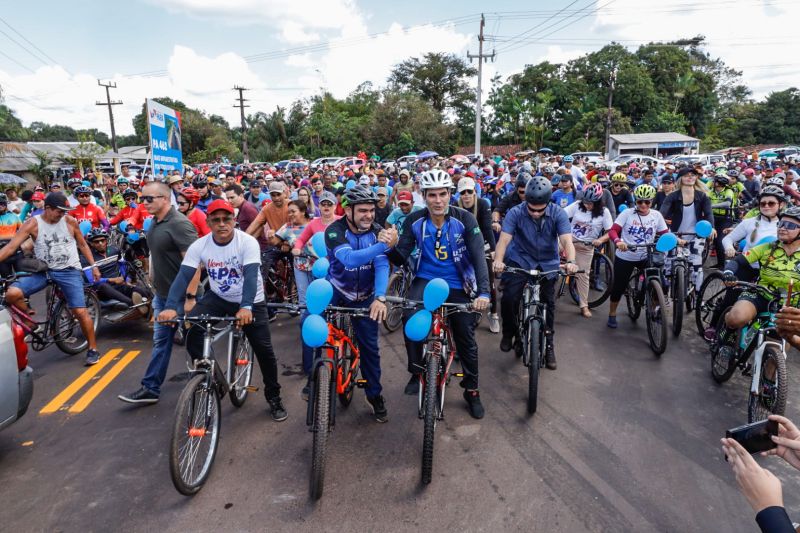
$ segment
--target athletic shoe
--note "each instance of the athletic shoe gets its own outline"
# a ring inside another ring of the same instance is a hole
[[[412,374],[404,390],[404,394],[409,395],[417,395],[419,392],[419,376],[416,374]]]
[[[280,396],[276,396],[275,398],[269,399],[267,400],[270,407],[270,409],[273,420],[280,422],[288,418],[288,414],[282,403]]]
[[[463,394],[468,406],[468,411],[473,418],[480,419],[484,418],[484,409],[481,402],[479,392],[476,390],[465,390]]]
[[[500,350],[504,352],[509,352],[512,348],[512,343],[513,339],[512,337],[508,337],[504,335],[501,340],[500,346]]]
[[[142,387],[135,392],[128,394],[122,394],[117,397],[121,400],[128,403],[139,404],[153,404],[159,402],[159,396],[144,387]]]
[[[489,320],[489,328],[490,332],[495,334],[500,332],[500,326],[499,317],[497,313],[490,313],[488,318]]]
[[[550,335],[546,342],[545,353],[546,367],[550,370],[556,370],[557,368],[556,357],[554,351],[553,339]]]
[[[100,358],[99,352],[95,349],[91,349],[87,351],[86,358],[86,366],[92,366],[98,363]]]
[[[384,398],[380,395],[372,398],[365,396],[365,399],[367,403],[371,408],[377,422],[384,423],[388,421],[388,414],[387,410],[385,406]]]
[[[607,323],[607,327],[614,329],[618,327],[616,316],[609,316],[608,319]]]

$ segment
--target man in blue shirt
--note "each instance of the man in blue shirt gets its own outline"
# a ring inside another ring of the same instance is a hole
[[[550,203],[552,191],[549,180],[541,176],[535,176],[528,182],[525,192],[525,201],[510,210],[503,221],[501,234],[495,250],[494,271],[501,274],[506,266],[504,260],[513,267],[543,271],[551,271],[559,268],[559,243],[566,253],[567,263],[564,268],[568,274],[576,272],[575,253],[571,237],[571,227],[566,213],[559,207]],[[519,344],[517,321],[519,300],[528,276],[508,272],[503,275],[503,292],[501,302],[501,311],[503,328],[500,349],[506,352],[511,350],[515,335]],[[555,284],[558,278],[557,273],[541,280],[540,298],[546,305],[546,348],[545,352],[547,368],[556,370],[554,344]]]

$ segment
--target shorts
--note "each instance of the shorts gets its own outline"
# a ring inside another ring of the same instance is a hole
[[[52,279],[61,290],[67,303],[68,308],[73,309],[86,307],[84,295],[84,277],[81,270],[72,268],[60,270],[49,270],[45,273],[35,273],[29,276],[23,277],[11,286],[21,289],[25,297],[29,297],[45,288],[47,284],[48,279]]]
[[[753,291],[744,290],[739,296],[738,300],[746,301],[751,303],[756,309],[757,314],[765,313],[769,311],[769,301],[761,295]]]

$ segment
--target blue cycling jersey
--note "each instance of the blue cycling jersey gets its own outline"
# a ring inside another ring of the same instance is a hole
[[[419,262],[417,273],[418,277],[429,280],[437,278],[443,278],[451,289],[463,290],[463,281],[453,259],[453,250],[450,244],[450,220],[447,220],[441,229],[437,229],[434,224],[426,224],[424,228],[425,232],[422,243],[422,254],[427,260]]]
[[[326,244],[330,266],[327,278],[338,292],[350,300],[358,302],[377,296],[384,296],[388,282],[389,268],[386,245],[376,240],[381,227],[374,223],[372,229],[364,233],[355,233],[350,230],[345,216],[330,224],[325,230]]]

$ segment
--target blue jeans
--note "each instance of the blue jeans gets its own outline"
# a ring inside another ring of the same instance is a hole
[[[84,283],[86,280],[81,270],[74,268],[69,268],[61,270],[49,270],[45,273],[34,273],[27,277],[21,278],[11,286],[21,289],[25,297],[29,297],[45,288],[47,284],[48,279],[52,279],[61,290],[67,303],[68,309],[85,308],[86,306],[84,295]]]
[[[298,296],[298,303],[303,306],[306,302],[306,291],[308,287],[313,280],[313,276],[311,272],[298,270],[295,266],[294,273]],[[306,376],[310,377],[313,359],[313,349],[304,343],[301,334],[302,352],[302,362],[303,370]],[[303,323],[309,314],[304,309],[300,321],[301,332]]]
[[[153,338],[153,346],[151,355],[151,359],[141,383],[144,388],[157,395],[160,395],[160,388],[166,377],[172,350],[175,331],[175,327],[157,323],[154,323]],[[163,310],[166,303],[166,298],[156,294],[152,303],[154,316],[157,316]],[[177,313],[182,315],[182,308]]]
[[[378,335],[379,323],[369,318],[353,318],[352,321],[355,340],[360,352],[360,368],[361,374],[367,381],[365,392],[368,397],[372,398],[381,394],[382,388],[380,381],[381,375],[380,358],[378,342]],[[360,302],[351,302],[334,289],[334,295],[330,305],[358,308],[367,308],[372,304],[373,298]]]

